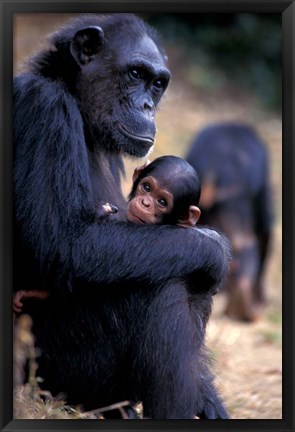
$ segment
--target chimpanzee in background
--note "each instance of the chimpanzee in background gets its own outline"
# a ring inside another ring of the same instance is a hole
[[[170,76],[165,55],[155,31],[133,15],[113,14],[106,16],[88,15],[74,20],[52,36],[49,46],[32,59],[26,72],[14,80],[14,290],[43,290],[51,292],[42,302],[38,299],[27,299],[23,310],[33,318],[33,332],[40,351],[37,374],[44,379],[43,387],[55,394],[63,391],[69,404],[81,403],[86,407],[99,407],[123,400],[142,401],[145,416],[156,418],[228,418],[227,414],[216,392],[211,374],[203,357],[198,357],[204,321],[189,303],[190,280],[200,292],[200,304],[203,293],[222,283],[227,273],[229,257],[228,241],[208,230],[188,229],[166,225],[137,225],[124,220],[126,203],[121,191],[120,176],[123,170],[122,154],[142,158],[155,142],[155,110],[168,84]],[[120,209],[111,219],[102,223],[97,214],[97,207],[107,201]]]
[[[200,202],[201,214],[200,223],[217,228],[228,236],[232,243],[233,253],[232,271],[227,283],[228,295],[226,314],[233,318],[249,321],[256,319],[258,310],[265,301],[265,296],[262,280],[265,261],[269,248],[272,228],[273,214],[271,190],[268,171],[268,155],[264,144],[252,127],[244,124],[228,122],[212,125],[204,128],[197,136],[192,144],[186,159],[198,172],[202,185],[202,192]]]

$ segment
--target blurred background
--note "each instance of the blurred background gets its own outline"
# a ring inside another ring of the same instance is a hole
[[[225,294],[214,296],[213,314],[208,326],[207,341],[214,367],[217,386],[233,419],[282,419],[282,340],[281,325],[282,321],[281,304],[282,278],[282,193],[282,132],[281,101],[282,97],[281,68],[282,31],[280,14],[221,13],[217,14],[141,14],[140,16],[158,29],[167,52],[172,76],[172,81],[164,97],[157,115],[157,139],[155,149],[148,159],[153,159],[161,155],[172,154],[185,157],[196,134],[209,124],[226,121],[246,123],[255,129],[265,144],[269,158],[269,168],[274,207],[274,231],[270,254],[267,260],[264,280],[265,284],[267,301],[259,319],[249,323],[233,320],[223,315]],[[42,47],[45,36],[55,30],[75,14],[15,14],[14,19],[14,73],[21,73],[26,59]],[[131,178],[134,168],[145,161],[126,161],[127,168],[123,186],[126,193],[130,190]]]

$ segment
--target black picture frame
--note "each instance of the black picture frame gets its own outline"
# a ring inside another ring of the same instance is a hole
[[[122,430],[163,431],[188,431],[198,429],[205,431],[217,430],[286,431],[294,430],[294,348],[294,270],[294,183],[295,179],[294,166],[294,112],[295,80],[294,72],[295,60],[295,6],[294,1],[265,0],[195,1],[152,0],[148,2],[128,1],[54,1],[50,0],[36,1],[26,1],[0,0],[1,56],[1,80],[0,84],[1,104],[1,146],[0,150],[1,160],[1,177],[0,192],[1,200],[0,263],[1,285],[0,317],[1,321],[0,346],[0,431],[62,431],[89,430],[112,431]],[[70,420],[13,420],[12,328],[13,319],[11,306],[12,296],[12,189],[12,123],[11,117],[12,99],[12,78],[13,14],[18,13],[37,13],[128,12],[143,13],[152,11],[157,13],[208,12],[216,13],[235,12],[247,12],[280,13],[282,17],[283,41],[283,211],[283,364],[283,420],[251,420],[205,421],[198,422],[187,420],[172,421],[168,420],[156,421],[151,420],[126,422],[122,421]]]

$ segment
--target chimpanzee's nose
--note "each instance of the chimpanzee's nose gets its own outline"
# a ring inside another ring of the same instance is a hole
[[[142,203],[145,207],[149,207],[150,205],[150,200],[147,198],[142,198]]]

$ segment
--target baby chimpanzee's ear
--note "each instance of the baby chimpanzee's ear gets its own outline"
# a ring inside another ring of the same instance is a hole
[[[196,206],[191,205],[189,208],[188,216],[180,219],[178,220],[177,225],[187,227],[191,227],[195,226],[201,214],[201,210]]]

